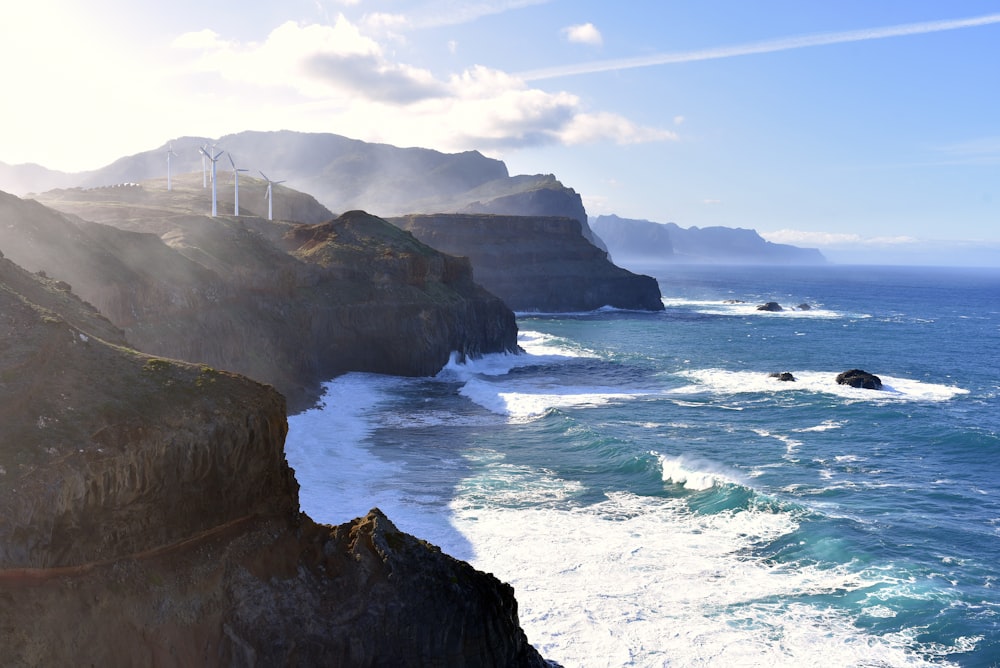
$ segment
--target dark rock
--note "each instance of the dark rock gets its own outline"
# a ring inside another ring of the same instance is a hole
[[[769,377],[775,378],[781,381],[794,381],[796,380],[792,373],[788,372],[774,372],[770,374],[769,373]]]
[[[746,302],[744,300],[732,299],[727,299],[729,300],[724,300],[724,302],[722,303],[729,304],[741,304]]]
[[[836,380],[837,384],[847,385],[857,388],[877,390],[882,390],[882,383],[879,377],[866,371],[858,369],[851,369],[837,375]]]
[[[776,302],[772,301],[758,306],[757,310],[761,311],[778,312],[783,311],[783,308]]]
[[[143,355],[126,347],[121,331],[53,280],[28,273],[7,259],[0,259],[0,513],[0,619],[5,665],[330,666],[546,666],[520,627],[512,587],[397,529],[379,510],[336,527],[319,525],[300,513],[297,483],[283,453],[287,426],[284,400],[273,388],[210,367]]]
[[[658,311],[664,309],[656,279],[634,273],[611,264],[606,252],[596,247],[583,236],[580,222],[572,218],[457,214],[435,215],[414,215],[389,219],[392,223],[410,232],[423,242],[444,252],[467,257],[471,260],[476,281],[516,311],[559,312],[591,311],[606,306],[624,309]]]
[[[801,303],[803,304],[799,304],[796,308],[799,310],[804,311],[808,311],[812,308],[810,304],[806,303]]]

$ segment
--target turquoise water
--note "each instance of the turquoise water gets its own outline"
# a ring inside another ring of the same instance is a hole
[[[1000,271],[855,267],[791,268],[680,267],[651,272],[660,280],[666,311],[657,314],[613,311],[566,315],[519,315],[523,354],[450,365],[435,378],[405,379],[352,373],[329,383],[325,408],[291,417],[287,455],[302,485],[302,508],[318,520],[338,524],[378,506],[400,526],[514,585],[527,637],[546,657],[568,666],[755,665],[797,666],[1000,665],[1000,597],[997,580],[1000,540]],[[881,376],[882,392],[836,386],[836,373],[858,367]],[[787,310],[771,314],[754,308],[765,301],[779,301]],[[790,371],[797,381],[781,383],[767,374]]]

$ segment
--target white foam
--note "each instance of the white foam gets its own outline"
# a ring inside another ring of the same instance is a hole
[[[625,392],[612,388],[564,386],[558,383],[548,383],[543,380],[494,382],[482,379],[470,379],[460,390],[461,395],[492,412],[505,416],[512,422],[525,422],[539,418],[552,409],[602,406],[616,401],[629,400],[648,394],[644,392]]]
[[[694,460],[684,456],[669,456],[651,452],[654,456],[658,457],[664,481],[679,485],[688,490],[706,490],[718,485],[736,482],[735,476],[731,472],[723,471],[722,467],[716,464],[702,460]]]
[[[567,666],[736,665],[771,665],[778,666],[929,665],[912,654],[915,638],[867,635],[845,612],[803,603],[781,603],[794,597],[840,593],[872,585],[878,580],[841,568],[787,567],[748,555],[753,547],[788,534],[798,526],[790,514],[751,510],[702,515],[689,512],[682,501],[618,493],[595,505],[574,509],[542,508],[525,509],[466,507],[462,498],[453,503],[456,526],[475,548],[474,565],[514,585],[519,605],[519,619],[530,641],[547,658]]]
[[[713,368],[707,369],[680,371],[679,376],[695,381],[694,385],[672,390],[675,395],[708,390],[715,393],[726,394],[794,392],[808,392],[833,394],[851,402],[866,401],[877,403],[899,401],[946,401],[963,394],[968,394],[968,390],[952,386],[929,383],[878,374],[883,384],[883,390],[869,390],[836,384],[836,376],[840,372],[792,371],[795,381],[783,381],[769,376],[768,372],[738,371]],[[838,426],[831,422],[830,428]]]
[[[813,595],[839,594],[887,581],[877,574],[859,574],[847,566],[823,569],[800,565],[785,566],[754,556],[754,549],[796,531],[799,521],[793,514],[756,508],[707,514],[692,513],[682,499],[612,493],[596,505],[578,506],[582,485],[547,471],[509,462],[502,453],[482,448],[462,454],[471,470],[443,492],[408,482],[407,462],[387,463],[371,453],[367,440],[394,389],[410,381],[352,373],[328,384],[327,409],[311,411],[289,418],[288,458],[300,481],[303,510],[322,523],[341,523],[379,505],[401,530],[414,534],[514,586],[519,605],[519,619],[530,640],[546,657],[567,666],[734,665],[923,665],[913,648],[925,649],[912,635],[868,635],[845,611],[791,601]],[[660,458],[664,479],[695,490],[735,481],[738,475],[710,462],[652,453]],[[885,603],[872,600],[864,615],[887,615]],[[931,648],[945,655],[955,649]]]
[[[406,476],[404,463],[387,461],[374,455],[366,444],[369,436],[382,419],[380,408],[392,395],[393,389],[408,381],[404,379],[352,372],[325,384],[324,407],[288,417],[289,429],[285,445],[286,458],[300,485],[300,509],[318,522],[336,525],[364,515],[375,506],[387,514],[400,529],[434,542],[449,542],[455,546],[457,558],[467,558],[470,549],[456,540],[446,512],[441,511],[448,499],[427,493],[435,490],[405,488],[400,483]],[[436,465],[447,465],[439,459]]]
[[[822,423],[812,427],[793,430],[799,432],[822,432],[841,428],[845,422],[832,420],[827,420]]]
[[[758,310],[758,306],[770,300],[744,302],[729,300],[698,300],[670,297],[665,297],[661,300],[666,308],[681,308],[709,315],[750,316],[789,318],[829,319],[846,317],[853,318],[866,318],[870,315],[858,313],[843,313],[813,305],[809,310],[798,309],[798,303],[781,305],[783,310],[779,311]]]
[[[448,362],[438,374],[438,378],[445,380],[453,379],[464,380],[479,376],[503,376],[515,368],[543,364],[552,364],[578,358],[597,357],[596,353],[585,349],[570,342],[548,334],[530,331],[521,331],[518,335],[518,345],[525,352],[519,353],[491,353],[478,358],[467,358],[460,363],[458,353],[452,353]]]

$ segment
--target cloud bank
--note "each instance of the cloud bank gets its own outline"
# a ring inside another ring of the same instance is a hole
[[[472,66],[445,79],[436,78],[430,71],[391,60],[381,45],[341,15],[330,25],[285,23],[273,30],[263,42],[237,42],[205,30],[180,35],[172,46],[193,58],[192,65],[200,74],[220,79],[231,86],[230,95],[282,101],[289,113],[309,113],[313,130],[340,132],[368,140],[452,150],[480,149],[494,152],[550,144],[576,144],[605,141],[626,144],[677,140],[675,131],[639,125],[619,114],[586,108],[579,97],[567,92],[550,92],[528,86],[521,78],[482,66]],[[572,39],[593,40],[600,35],[590,24],[574,27]],[[270,109],[270,116],[280,115],[280,109]]]

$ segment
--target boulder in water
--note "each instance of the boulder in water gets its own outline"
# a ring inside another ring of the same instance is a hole
[[[777,302],[771,301],[764,304],[757,306],[757,310],[762,311],[779,312],[783,310],[783,308]]]
[[[837,375],[836,380],[837,384],[847,385],[857,388],[878,390],[882,389],[882,383],[879,377],[866,371],[859,369],[851,369]]]
[[[774,372],[769,374],[769,377],[779,379],[777,380],[788,382],[793,382],[796,380],[794,376],[791,372]]]

